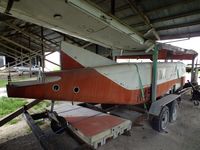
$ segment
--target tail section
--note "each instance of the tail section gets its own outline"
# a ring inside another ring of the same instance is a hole
[[[73,69],[84,68],[84,66],[83,66],[75,60],[68,55],[62,51],[61,52],[61,70],[68,70]]]
[[[61,62],[61,66],[62,70],[80,68],[87,67],[91,67],[104,66],[109,65],[116,64],[116,62],[109,59],[101,56],[89,51],[79,47],[73,45],[65,42],[62,42]]]

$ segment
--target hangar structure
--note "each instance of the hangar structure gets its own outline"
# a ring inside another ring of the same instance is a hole
[[[200,16],[198,11],[200,6],[200,0],[173,0],[165,2],[166,1],[138,1],[126,0],[118,1],[112,0],[108,1],[104,0],[98,1],[88,1],[81,0],[77,1],[73,0],[62,1],[62,0],[57,1],[53,0],[47,1],[37,1],[33,6],[31,2],[19,1],[5,0],[0,3],[1,19],[1,23],[2,35],[0,36],[2,49],[1,53],[11,59],[15,66],[23,62],[30,66],[31,66],[34,58],[36,64],[38,64],[38,59],[43,69],[45,60],[59,66],[60,65],[48,60],[44,57],[58,50],[62,47],[60,45],[63,40],[76,45],[92,50],[101,55],[107,53],[107,57],[113,57],[113,50],[122,51],[117,55],[122,55],[128,57],[123,52],[133,53],[138,56],[153,55],[154,65],[157,66],[158,49],[164,51],[168,51],[170,52],[161,52],[165,59],[172,57],[169,55],[174,54],[173,58],[181,60],[184,59],[192,59],[194,65],[194,59],[197,55],[197,53],[193,51],[188,52],[179,48],[164,45],[160,46],[154,42],[157,40],[194,37],[199,35],[199,20]],[[153,54],[151,49],[155,49]],[[21,20],[29,21],[28,23]],[[16,17],[21,19],[22,20],[16,19]],[[110,51],[107,49],[113,49]]]
[[[90,2],[95,4],[97,7],[110,16],[113,17],[132,29],[139,35],[145,39],[155,40],[159,40],[183,38],[188,38],[198,36],[200,35],[199,26],[199,21],[200,17],[199,12],[199,0],[182,0],[158,1],[154,0],[150,2],[144,0],[140,1],[126,0],[96,0]],[[35,22],[27,22],[13,17],[12,11],[19,2],[17,1],[6,1],[1,2],[0,28],[1,30],[1,55],[7,55],[7,62],[12,63],[9,65],[18,65],[20,61],[29,65],[31,60],[33,65],[39,63],[33,60],[44,60],[46,55],[60,50],[60,42],[64,40],[68,42],[94,51],[105,56],[113,55],[110,51],[111,47],[105,48],[103,44],[98,44],[88,41],[83,40],[83,38],[77,38],[70,35],[40,26]],[[52,18],[58,21],[64,17],[59,11],[55,10],[52,13]],[[93,26],[89,26],[85,29],[87,33],[95,32]],[[38,5],[44,5],[44,1],[40,1]],[[84,25],[80,25],[80,29],[84,27]],[[46,52],[51,52],[47,54],[43,54]],[[138,50],[137,48],[132,50]]]
[[[45,57],[57,51],[61,52],[61,43],[64,41],[86,49],[114,60],[119,59],[128,59],[132,58],[137,59],[150,59],[153,63],[152,72],[151,95],[151,103],[157,107],[155,103],[157,94],[157,65],[158,59],[167,60],[192,60],[192,81],[193,79],[194,61],[197,55],[197,51],[179,48],[171,45],[155,42],[158,40],[174,39],[183,38],[188,39],[192,37],[200,36],[200,0],[175,0],[161,1],[153,0],[149,1],[143,0],[68,0],[49,0],[48,2],[44,0],[36,1],[33,6],[32,1],[28,2],[24,0],[17,1],[11,0],[2,0],[0,3],[0,55],[6,56],[6,62],[8,67],[15,66],[26,65],[30,67],[33,65],[41,65],[44,72],[45,60],[62,68],[62,61],[59,65]],[[171,95],[167,98],[163,98],[161,102],[169,103],[180,97],[176,95]],[[157,108],[156,111],[150,108],[149,113],[158,113],[160,108]],[[1,123],[1,125],[11,119],[5,118]],[[27,120],[31,120],[29,115],[25,113]],[[161,103],[159,107],[163,104]]]

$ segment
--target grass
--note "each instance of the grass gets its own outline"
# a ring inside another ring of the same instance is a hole
[[[39,103],[32,108],[32,110],[36,111],[39,112],[37,111],[41,112],[46,110],[47,108],[48,107],[52,104],[48,101],[43,101]]]
[[[22,106],[28,103],[25,99],[16,98],[0,97],[0,118],[2,118],[7,115],[13,112]],[[33,107],[32,109],[31,107],[31,112],[37,113],[40,112],[44,111],[52,104],[48,101],[43,101]],[[7,123],[8,125],[12,125],[18,123],[22,119],[18,117],[12,120]],[[43,121],[39,121],[38,124],[41,125],[45,123]]]
[[[15,118],[17,119],[14,119],[8,122],[7,124],[12,125],[13,125],[19,122],[20,121],[22,120],[19,118]]]
[[[7,83],[7,80],[0,80],[0,87],[5,87]]]
[[[18,76],[20,77],[15,78],[17,77],[13,78],[11,76],[12,82],[21,81],[27,80],[31,80],[29,77],[25,76]],[[0,88],[3,87],[5,87],[8,82],[7,80],[3,79],[1,79],[0,82]]]
[[[0,118],[1,118],[7,115],[16,110],[22,106],[28,103],[26,102],[28,101],[23,100],[25,99],[16,98],[0,97]]]

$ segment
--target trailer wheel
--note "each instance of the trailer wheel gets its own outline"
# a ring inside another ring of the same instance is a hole
[[[61,116],[57,116],[57,120],[60,122],[58,124],[58,122],[54,120],[51,121],[51,129],[52,129],[54,133],[59,134],[63,133],[65,130],[65,126],[66,128],[67,124],[66,120],[62,117]]]
[[[171,121],[171,123],[176,121],[177,120],[178,112],[178,104],[177,100],[174,100],[174,101],[170,103],[169,107],[170,111],[169,116],[170,114],[169,121],[170,123]]]
[[[162,132],[167,128],[169,121],[169,108],[166,106],[164,106],[161,111],[158,117],[153,117],[152,122],[152,128],[160,132]]]

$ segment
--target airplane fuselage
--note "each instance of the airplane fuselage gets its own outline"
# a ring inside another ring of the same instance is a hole
[[[42,81],[28,81],[20,83],[12,83],[7,86],[8,96],[15,97],[32,98],[44,100],[43,99],[86,102],[94,103],[117,104],[140,104],[146,102],[150,100],[151,73],[152,63],[139,63],[137,64],[118,64],[106,66],[97,67],[93,68],[83,68],[67,70],[62,71],[45,73],[46,78]],[[176,90],[181,87],[184,83],[184,75],[185,71],[183,63],[158,63],[158,76],[157,97],[162,96],[172,89]],[[141,90],[143,89],[145,97],[142,97]],[[141,80],[142,85],[140,85],[139,80]]]

